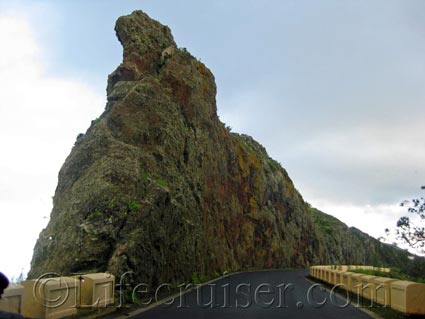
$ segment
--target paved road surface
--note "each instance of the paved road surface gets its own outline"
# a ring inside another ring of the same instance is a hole
[[[346,319],[350,318],[361,319],[368,319],[372,318],[362,311],[351,305],[343,307],[347,300],[337,297],[331,300],[329,291],[321,291],[319,287],[311,288],[314,284],[306,279],[307,271],[295,270],[277,270],[275,271],[262,271],[242,273],[230,276],[198,289],[193,290],[182,297],[177,297],[172,305],[161,305],[137,315],[130,317],[136,319],[194,319],[198,318],[207,319],[223,319],[227,318],[238,319],[265,318],[269,319],[282,318]],[[328,300],[323,306],[319,306],[324,300]]]

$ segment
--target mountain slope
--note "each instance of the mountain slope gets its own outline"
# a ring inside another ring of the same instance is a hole
[[[325,248],[323,252],[324,258],[328,264],[359,264],[381,266],[392,266],[404,268],[405,265],[410,263],[408,252],[391,245],[385,244],[353,227],[349,227],[337,219],[314,208],[309,207],[309,211],[315,223],[318,240],[324,244]]]

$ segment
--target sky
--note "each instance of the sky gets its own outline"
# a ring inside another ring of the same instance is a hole
[[[139,8],[170,27],[179,47],[185,47],[213,71],[218,87],[217,104],[219,117],[236,132],[249,134],[266,147],[270,156],[279,161],[288,172],[297,188],[310,204],[377,238],[383,235],[385,228],[394,228],[398,218],[407,212],[398,205],[401,201],[423,195],[420,188],[425,182],[425,153],[423,127],[425,111],[425,2],[421,0],[359,0],[355,1],[273,0],[220,0],[210,1],[188,0],[93,0],[89,1],[75,0],[0,0],[0,119],[0,146],[2,153],[0,164],[0,210],[1,218],[0,247],[0,271],[11,277],[28,271],[34,245],[39,233],[48,223],[59,170],[79,134],[86,131],[92,121],[103,112],[106,101],[106,78],[122,60],[122,49],[115,35],[114,24],[118,17]]]

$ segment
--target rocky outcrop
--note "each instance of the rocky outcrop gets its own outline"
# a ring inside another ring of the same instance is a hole
[[[249,136],[230,133],[218,118],[215,99],[216,87],[213,75],[209,69],[184,49],[179,49],[174,41],[169,28],[151,19],[142,12],[138,11],[117,20],[116,33],[124,49],[123,63],[109,76],[107,89],[108,101],[104,113],[92,123],[86,134],[79,136],[71,152],[60,171],[51,219],[46,229],[42,231],[35,247],[30,278],[49,271],[67,274],[74,272],[110,271],[117,275],[133,270],[137,281],[153,284],[164,282],[178,283],[189,280],[194,273],[206,274],[250,268],[305,267],[313,263],[370,263],[369,252],[373,250],[383,263],[391,261],[380,253],[379,242],[338,224],[330,238],[328,230],[318,221],[322,215],[308,206],[295,188],[286,171],[266,154],[266,150]],[[360,237],[355,243],[350,241],[352,237]]]
[[[308,210],[313,218],[316,230],[316,234],[318,241],[322,243],[322,248],[319,253],[322,260],[326,260],[326,264],[353,264],[397,267],[405,269],[407,265],[411,263],[409,259],[410,254],[406,251],[391,245],[385,244],[353,227],[349,227],[337,219],[309,206]]]

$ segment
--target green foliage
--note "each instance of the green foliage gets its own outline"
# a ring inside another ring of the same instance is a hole
[[[200,284],[205,282],[209,280],[210,278],[210,277],[204,274],[201,274],[197,272],[195,272],[192,274],[192,278],[191,283],[194,284]]]
[[[117,204],[115,199],[112,199],[108,205],[108,209],[113,210],[117,207]]]
[[[369,270],[357,269],[355,270],[350,270],[350,272],[362,274],[373,276],[386,277],[390,277],[395,278],[397,277],[392,276],[392,274],[375,270]],[[397,279],[399,279],[398,277]]]
[[[167,188],[168,186],[167,182],[165,180],[154,178],[148,173],[143,173],[142,177],[144,181],[152,180],[158,185],[164,188]]]
[[[164,188],[168,187],[167,183],[166,182],[166,181],[159,179],[155,180],[155,182],[160,186]]]
[[[407,208],[408,213],[419,216],[419,220],[416,222],[412,221],[408,216],[403,216],[398,220],[396,225],[395,234],[399,242],[406,243],[412,248],[421,253],[425,253],[425,199],[422,197],[413,199],[410,201],[406,200],[399,205]],[[407,262],[402,264],[399,269],[392,269],[392,274],[398,278],[404,280],[415,281],[425,283],[425,258],[417,256]],[[391,234],[390,230],[386,229],[387,236]],[[424,190],[425,186],[422,186],[421,189]]]
[[[410,201],[408,200],[403,201],[400,205],[402,207],[406,207],[409,214],[418,215],[414,217],[419,217],[418,221],[415,221],[410,218],[411,217],[405,216],[400,217],[396,224],[395,234],[398,241],[402,243],[407,244],[421,254],[425,253],[425,200],[425,197],[415,198]],[[390,230],[386,228],[387,237],[391,234]],[[424,190],[425,186],[422,186],[421,189]]]
[[[314,221],[319,227],[322,230],[329,235],[333,234],[334,230],[341,226],[341,222],[332,216],[321,213],[318,213],[316,209],[310,206],[308,209]]]
[[[113,218],[113,219],[125,217],[130,213],[134,213],[140,211],[141,205],[135,200],[114,198],[110,200],[106,199],[98,203],[97,207],[93,208],[93,210],[87,214],[86,219],[90,222],[95,222],[100,220],[104,220],[109,218]]]
[[[412,278],[416,281],[420,282],[425,283],[425,258],[423,257],[416,256],[413,260],[408,263],[403,264],[400,268],[400,271],[406,274]]]
[[[191,55],[188,50],[184,47],[182,48],[178,48],[176,52],[176,54],[184,57],[185,56],[191,56]]]
[[[390,273],[373,270],[350,270],[350,272],[358,273],[373,276],[384,277],[393,278],[405,281],[411,281],[416,282],[425,283],[425,278],[420,277],[412,276],[404,272],[399,268],[391,268],[391,272]]]
[[[132,200],[129,200],[127,203],[128,208],[130,212],[137,212],[140,208],[140,204]]]
[[[96,125],[100,123],[101,119],[102,118],[98,117],[96,119],[91,122],[95,124],[96,124]]]
[[[104,216],[104,215],[101,210],[97,209],[95,209],[95,210],[89,213],[87,217],[88,220],[91,221],[103,218]]]

